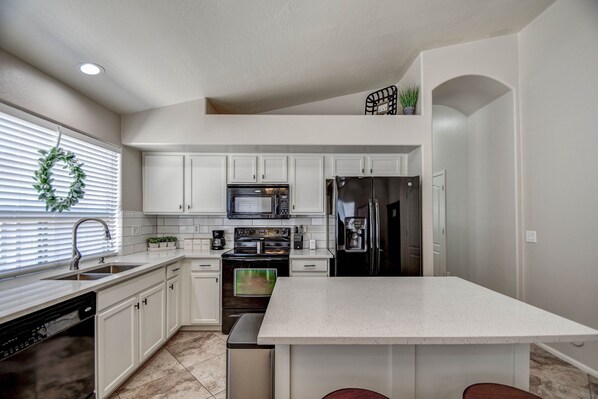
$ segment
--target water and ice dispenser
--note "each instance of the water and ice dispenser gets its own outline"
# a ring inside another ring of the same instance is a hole
[[[345,251],[350,252],[363,252],[367,251],[366,224],[366,217],[347,217],[345,220]]]

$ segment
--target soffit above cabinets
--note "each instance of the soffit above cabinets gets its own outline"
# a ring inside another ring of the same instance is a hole
[[[251,145],[163,145],[157,146],[147,145],[145,146],[136,146],[137,149],[149,152],[177,152],[224,153],[228,154],[233,153],[249,153],[254,154],[259,153],[268,154],[272,153],[297,154],[362,154],[366,153],[379,154],[409,153],[420,146],[341,146],[333,146],[305,145],[289,146],[273,145],[269,146],[261,145],[257,146]]]
[[[3,0],[0,4],[0,47],[121,114],[126,114],[202,98],[209,98],[216,108],[227,113],[257,113],[384,87],[397,82],[418,54],[423,50],[519,32],[555,0],[463,0],[423,1],[403,0],[385,1],[344,0],[322,1],[314,0],[208,1],[186,0],[87,1],[71,0]],[[83,62],[93,62],[105,67],[105,73],[92,77],[81,75],[76,68]]]

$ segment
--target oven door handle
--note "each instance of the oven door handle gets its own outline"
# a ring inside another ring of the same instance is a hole
[[[227,257],[222,259],[225,261],[230,260],[236,261],[249,262],[254,262],[273,261],[284,261],[290,259],[288,258],[283,258],[261,257],[248,257],[250,258],[242,257]]]

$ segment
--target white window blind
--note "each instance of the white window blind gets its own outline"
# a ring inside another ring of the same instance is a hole
[[[38,193],[33,187],[34,171],[38,170],[39,149],[48,150],[57,144],[58,133],[52,129],[0,112],[0,275],[13,275],[50,267],[69,262],[72,254],[72,228],[75,222],[83,217],[98,217],[104,220],[109,227],[112,237],[110,241],[105,240],[103,228],[98,222],[83,222],[78,231],[78,248],[85,257],[92,255],[99,256],[116,253],[120,246],[120,153],[62,133],[60,146],[75,153],[78,160],[84,164],[83,169],[86,174],[84,198],[70,210],[61,213],[46,211],[44,202],[38,200]],[[72,179],[60,161],[53,170],[56,193],[58,197],[66,195]]]

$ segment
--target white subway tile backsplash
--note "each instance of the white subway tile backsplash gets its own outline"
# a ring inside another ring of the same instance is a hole
[[[193,234],[194,232],[195,226],[193,225],[181,225],[183,226],[179,226],[179,233],[188,233]]]
[[[177,224],[177,226],[171,226],[166,225],[162,226],[157,226],[157,233],[160,234],[160,233],[165,234],[175,234],[179,232],[179,228]]]
[[[146,239],[152,236],[162,236],[169,235],[176,236],[178,240],[178,247],[182,248],[185,239],[192,238],[212,238],[211,230],[224,230],[228,249],[233,245],[235,227],[240,226],[273,227],[281,226],[290,227],[302,225],[307,229],[304,238],[304,246],[308,247],[310,239],[315,239],[317,248],[326,248],[327,244],[326,235],[326,219],[322,217],[311,216],[294,217],[287,219],[277,219],[273,220],[267,219],[242,220],[236,219],[229,220],[221,215],[198,216],[190,215],[166,215],[162,216],[146,215],[137,211],[123,211],[123,241],[122,254],[128,254],[143,251],[147,248]],[[140,235],[132,236],[132,226],[140,226]],[[199,232],[195,233],[195,226],[199,227]]]

